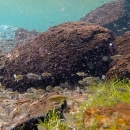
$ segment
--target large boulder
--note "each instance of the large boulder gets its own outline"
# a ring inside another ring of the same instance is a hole
[[[130,78],[130,33],[125,33],[125,34],[119,37],[117,37],[117,39],[115,41],[116,51],[117,55],[122,55],[122,58],[118,59],[114,59],[110,64],[110,68],[112,68],[108,71],[107,76],[108,79],[117,78],[122,78],[120,79],[124,78],[122,79],[126,78]]]
[[[3,77],[2,84],[9,88],[11,87],[15,90],[23,91],[32,86],[34,87],[39,86],[44,87],[48,85],[57,85],[61,82],[67,81],[70,83],[76,83],[80,77],[75,74],[79,71],[80,72],[84,71],[90,76],[100,76],[106,74],[109,69],[109,61],[105,61],[101,58],[104,56],[111,56],[114,52],[114,47],[112,43],[115,39],[115,37],[112,32],[107,29],[100,26],[88,23],[80,22],[68,22],[51,28],[45,32],[39,35],[33,40],[27,42],[27,43],[16,48],[5,55],[5,60],[4,67],[0,72]],[[32,73],[40,75],[44,72],[51,73],[53,77],[49,78],[43,78],[40,80],[32,80],[27,78],[25,74]],[[20,75],[18,74],[24,75],[24,79],[17,82],[14,78],[13,74]]]
[[[81,17],[80,21],[87,22],[95,23],[107,28],[111,30],[118,36],[123,34],[127,31],[129,31],[130,25],[130,0],[117,0],[119,1],[115,1],[107,3],[96,9],[92,11],[86,15],[82,18]]]
[[[121,36],[116,38],[115,42],[117,54],[119,55],[123,55],[130,54],[130,32],[126,33],[125,34]]]
[[[118,60],[114,66],[108,71],[107,75],[107,79],[115,79],[113,78],[117,79],[115,78],[124,79],[129,78],[130,80],[130,54],[126,54],[122,59]]]

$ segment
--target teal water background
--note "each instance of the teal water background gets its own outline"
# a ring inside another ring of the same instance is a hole
[[[24,28],[30,30],[37,29],[35,30],[40,31],[42,32],[46,30],[50,27],[64,22],[71,21],[77,21],[86,14],[92,10],[112,0],[0,0],[0,24],[3,25],[16,26],[19,28]]]

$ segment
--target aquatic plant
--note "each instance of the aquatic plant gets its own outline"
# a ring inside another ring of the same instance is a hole
[[[73,129],[79,130],[83,129],[82,130],[86,129],[91,130],[95,130],[99,127],[97,123],[97,119],[102,118],[98,115],[93,118],[93,124],[89,125],[92,127],[86,128],[84,125],[83,121],[83,117],[85,110],[90,108],[92,107],[101,106],[103,107],[112,106],[115,104],[122,102],[130,103],[130,81],[128,78],[126,83],[126,80],[118,81],[120,80],[114,80],[110,82],[99,83],[98,85],[89,86],[89,90],[96,93],[92,94],[85,94],[88,96],[88,100],[81,102],[77,109],[72,113],[70,109],[69,113],[71,114],[75,121],[74,122],[74,127],[72,128],[70,128],[71,120],[69,124],[68,123],[64,118],[62,119],[59,118],[53,113],[49,120],[50,121],[44,121],[46,122],[39,121],[39,125],[45,126],[46,130],[52,130],[55,128],[62,130],[63,126],[67,126],[63,129],[65,130],[69,130],[70,129],[75,130]],[[116,122],[111,125],[110,129],[115,130],[118,125],[119,122]],[[123,125],[122,128],[125,128]],[[108,127],[107,129],[109,129]],[[105,117],[104,118],[105,120]]]
[[[71,127],[66,124],[68,123],[65,123],[65,119],[61,119],[61,116],[59,114],[61,113],[57,113],[56,109],[55,108],[51,111],[49,111],[49,112],[45,118],[43,123],[40,119],[39,122],[39,124],[37,124],[38,129],[41,130],[69,130],[70,128]]]
[[[77,125],[76,129],[80,129],[84,127],[83,122],[83,115],[85,110],[92,107],[99,106],[107,107],[108,106],[113,106],[113,105],[118,103],[121,102],[126,102],[130,103],[130,81],[129,79],[127,83],[126,84],[125,80],[120,81],[118,80],[114,80],[110,82],[100,83],[96,86],[91,86],[88,88],[96,93],[92,95],[89,95],[88,97],[88,101],[83,102],[79,107],[78,111],[75,114],[74,112],[74,116],[75,116],[77,120],[76,121],[76,127]],[[95,127],[95,125],[94,123],[92,127]],[[123,88],[123,92],[122,90],[121,88]],[[120,88],[120,92],[119,90]],[[125,88],[125,92],[124,90]]]

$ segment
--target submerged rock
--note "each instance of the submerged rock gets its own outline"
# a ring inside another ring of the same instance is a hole
[[[107,79],[119,78],[122,79],[129,78],[130,80],[130,54],[126,54],[123,58],[123,59],[117,61],[115,65],[108,71],[107,75]]]
[[[22,44],[29,40],[33,39],[35,37],[41,33],[34,31],[36,30],[30,31],[26,30],[22,28],[20,28],[16,30],[15,33],[14,40],[15,46],[17,44],[18,45]]]
[[[122,58],[121,58],[117,60],[113,60],[110,64],[110,68],[112,68],[108,71],[107,75],[107,79],[118,78],[130,78],[130,33],[125,33],[125,34],[119,37],[115,40],[116,50],[117,55],[122,55]]]
[[[105,129],[105,128],[109,129],[113,129],[113,128],[118,130],[123,128],[124,129],[129,129],[130,127],[130,103],[121,103],[123,102],[113,105],[115,106],[104,107],[100,107],[102,106],[88,108],[84,113],[83,120],[84,125],[86,129],[90,129],[94,127],[98,128],[99,129]]]
[[[123,55],[130,54],[130,32],[129,32],[127,33],[126,33],[123,35],[119,37],[117,37],[115,42],[117,54],[119,55]]]
[[[22,28],[18,28],[14,26],[1,25],[0,28],[1,33],[0,36],[0,51],[1,53],[5,53],[10,51],[16,47],[17,46],[21,44],[23,44],[27,41],[32,39],[39,34],[41,33],[34,31],[36,30],[30,31],[26,30]]]
[[[130,0],[120,0],[111,2],[105,4],[100,7],[99,7],[93,11],[92,11],[83,17],[83,19],[82,17],[80,21],[85,22],[89,22],[93,23],[98,24],[111,30],[118,36],[123,34],[127,31],[129,31],[130,27]]]
[[[110,61],[103,61],[102,58],[104,56],[110,56],[115,52],[114,47],[112,42],[116,39],[112,32],[107,29],[100,26],[88,23],[80,22],[68,22],[51,28],[45,32],[39,35],[33,40],[26,42],[26,44],[20,46],[11,51],[5,55],[5,59],[4,68],[1,72],[3,79],[2,84],[8,88],[13,88],[13,90],[25,91],[28,88],[33,86],[34,87],[40,86],[44,87],[48,85],[59,85],[59,83],[67,81],[70,83],[77,83],[80,77],[75,73],[80,72],[84,72],[88,74],[88,76],[101,76],[106,74],[109,69],[109,65]],[[43,77],[39,80],[29,79],[25,76],[29,73],[32,73],[40,76],[44,73],[51,73],[51,77]],[[23,75],[23,79],[17,82],[16,82],[14,78],[13,74],[18,75]]]

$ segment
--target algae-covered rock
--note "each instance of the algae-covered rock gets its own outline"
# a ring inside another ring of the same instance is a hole
[[[107,74],[107,79],[111,79],[115,78],[116,79],[117,78],[122,79],[126,79],[126,78],[130,79],[130,54],[126,54],[125,56],[124,54],[124,57],[116,62],[115,65],[113,65],[112,69],[111,67]]]
[[[100,107],[102,106],[88,108],[84,113],[83,120],[84,125],[87,130],[87,128],[90,129],[94,127],[94,126],[99,129],[105,129],[105,128],[109,129],[113,129],[113,128],[118,130],[123,129],[129,129],[130,127],[130,103],[118,103],[113,106],[105,107]]]
[[[80,21],[85,22],[89,22],[97,24],[107,28],[111,30],[115,33],[115,35],[119,36],[123,34],[127,31],[129,31],[130,25],[130,0],[119,0],[115,1],[112,1],[103,5],[102,6],[97,8],[84,16],[84,17],[80,19]]]
[[[25,44],[18,47],[14,49],[5,55],[5,59],[4,68],[1,72],[3,79],[2,84],[8,88],[12,88],[15,90],[23,91],[30,87],[35,87],[40,86],[44,87],[48,85],[59,85],[59,83],[67,81],[70,83],[78,83],[79,76],[75,74],[78,72],[86,72],[90,76],[100,76],[106,73],[109,69],[109,61],[103,61],[102,58],[104,56],[111,56],[114,52],[114,47],[112,42],[116,39],[112,32],[107,29],[100,26],[88,23],[80,22],[67,22],[69,23],[64,23],[57,26],[52,27],[45,32],[39,35],[34,39],[29,41]],[[29,73],[35,74],[41,76],[38,80],[28,79],[26,75]],[[17,82],[14,77],[14,76],[18,75],[23,75],[23,79]],[[51,73],[51,77],[42,77],[42,72],[47,73]]]
[[[117,55],[122,55],[122,58],[121,58],[117,60],[116,59],[111,62],[110,65],[110,69],[107,74],[107,79],[118,78],[124,79],[125,78],[130,78],[130,33],[125,33],[125,34],[119,37],[117,37],[117,39],[115,41],[116,51]]]

